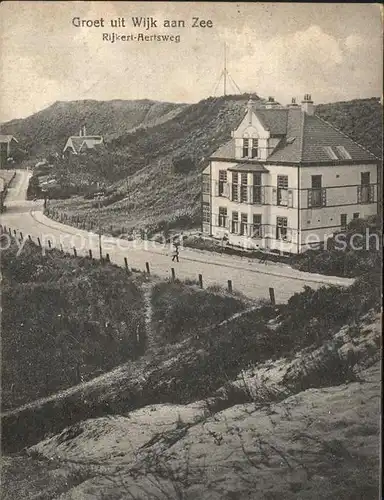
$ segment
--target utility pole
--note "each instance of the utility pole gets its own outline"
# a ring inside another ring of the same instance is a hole
[[[223,72],[224,82],[223,81],[224,89],[224,96],[226,96],[227,81],[227,71],[226,54],[226,43],[224,43],[224,68]]]

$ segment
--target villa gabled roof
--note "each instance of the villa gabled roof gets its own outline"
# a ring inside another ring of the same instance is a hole
[[[269,163],[308,164],[363,162],[378,161],[377,157],[339,130],[315,115],[310,115],[298,108],[272,109],[253,109],[264,128],[270,131],[271,136],[282,136],[276,148],[269,156],[265,162]],[[232,138],[211,155],[211,159],[225,159],[237,161],[235,155],[235,139]],[[243,160],[247,162],[254,163],[254,160]]]
[[[265,129],[269,131],[271,135],[275,136],[284,135],[287,129],[288,109],[284,108],[271,109],[255,108],[254,111],[256,115]]]
[[[211,156],[217,158],[224,158],[222,159],[230,158],[234,158],[235,156],[235,139],[233,138],[221,146],[220,145],[219,149],[214,152]]]
[[[309,115],[301,111],[301,109],[290,109],[288,116],[287,131],[284,138],[279,144],[276,149],[267,159],[268,162],[309,163],[320,163],[358,161],[373,161],[378,160],[373,154],[327,122],[315,115]]]

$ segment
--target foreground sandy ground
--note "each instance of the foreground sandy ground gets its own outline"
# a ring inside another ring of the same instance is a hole
[[[355,366],[357,381],[334,386],[313,388],[298,392],[276,403],[257,403],[235,404],[215,413],[207,400],[184,406],[166,405],[147,406],[128,414],[86,420],[66,429],[26,450],[21,455],[3,458],[3,499],[27,499],[94,500],[109,499],[193,499],[212,500],[313,499],[370,500],[378,497],[380,429],[380,316],[367,315],[359,335],[352,338],[346,326],[335,337],[342,355],[354,353],[360,361]],[[240,384],[245,381],[257,399],[257,394],[268,389],[282,390],[288,375],[291,381],[303,379],[303,365],[313,362],[329,346],[325,345],[311,352],[303,351],[292,360],[282,359],[266,363],[244,373],[236,383]]]

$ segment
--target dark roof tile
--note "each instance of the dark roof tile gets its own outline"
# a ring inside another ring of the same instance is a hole
[[[265,109],[259,108],[254,110],[255,114],[260,120],[262,124],[266,130],[270,131],[271,135],[285,135],[287,131],[287,125],[288,109],[284,108],[270,109]]]
[[[271,135],[279,135],[283,136],[276,148],[267,159],[268,163],[276,162],[285,163],[327,163],[334,161],[353,162],[378,160],[375,156],[362,146],[358,144],[339,130],[315,115],[308,115],[299,108],[271,109],[255,109],[256,114],[264,127],[270,131]],[[211,158],[235,159],[235,140],[233,138],[212,154]],[[342,153],[338,150],[337,146],[342,146],[351,158],[345,158]],[[327,151],[327,147],[331,147],[337,158],[333,158]]]
[[[211,156],[211,157],[218,158],[234,158],[235,156],[235,139],[233,138],[221,146],[220,146],[218,150],[215,151]]]

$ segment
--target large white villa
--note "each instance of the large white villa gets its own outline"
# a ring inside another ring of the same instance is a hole
[[[378,199],[379,159],[367,150],[314,114],[314,104],[308,93],[299,106],[294,100],[286,107],[280,106],[271,97],[264,107],[249,99],[245,115],[238,127],[233,131],[231,140],[218,149],[209,159],[209,166],[203,171],[202,214],[202,229],[204,234],[219,238],[226,238],[230,244],[248,248],[261,248],[292,253],[301,253],[315,243],[323,242],[334,233],[345,228],[353,218],[363,218],[378,212]]]

